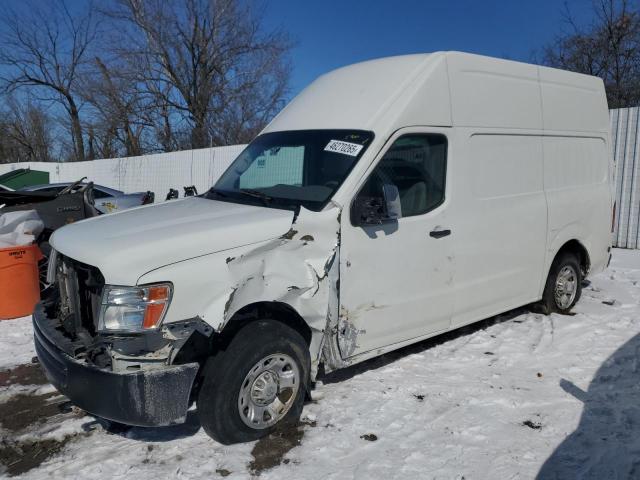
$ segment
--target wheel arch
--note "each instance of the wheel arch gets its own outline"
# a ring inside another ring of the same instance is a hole
[[[587,247],[579,239],[573,238],[564,241],[550,258],[546,267],[543,280],[542,278],[540,295],[541,297],[553,264],[560,255],[566,253],[573,253],[577,255],[583,279],[590,272],[591,264],[591,259]]]
[[[572,305],[579,300],[581,289],[580,284],[578,281],[577,293],[571,305],[567,307],[553,304],[552,293],[553,289],[550,285],[550,278],[555,262],[565,254],[572,254],[577,258],[578,266],[583,279],[588,273],[591,266],[591,259],[587,248],[582,242],[575,238],[571,238],[562,243],[553,256],[549,256],[550,260],[547,266],[546,273],[543,279],[542,288],[540,295],[540,301],[535,303],[536,307],[535,311],[540,313],[549,314],[553,312],[564,313],[568,312]],[[560,311],[558,308],[566,310]]]
[[[572,253],[577,255],[583,277],[586,277],[590,270],[591,262],[588,250],[578,239],[572,239],[565,242],[557,251],[551,263],[562,254],[567,253]]]
[[[275,301],[258,301],[246,305],[235,312],[233,314],[226,323],[220,333],[221,336],[229,340],[241,329],[252,322],[262,319],[268,319],[280,322],[288,326],[299,333],[304,339],[308,346],[312,343],[313,332],[306,321],[293,307],[286,303]]]

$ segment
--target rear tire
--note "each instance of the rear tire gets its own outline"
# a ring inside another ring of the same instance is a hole
[[[551,266],[544,290],[543,297],[539,304],[541,312],[547,315],[553,313],[567,314],[580,298],[582,287],[582,273],[579,260],[577,255],[573,253],[561,253],[556,258]]]
[[[208,435],[222,444],[230,444],[256,440],[271,433],[278,427],[297,423],[301,414],[309,383],[310,359],[308,345],[298,332],[280,322],[272,320],[260,320],[246,325],[238,331],[226,349],[208,360],[204,368],[204,377],[197,401],[198,414],[203,428]]]

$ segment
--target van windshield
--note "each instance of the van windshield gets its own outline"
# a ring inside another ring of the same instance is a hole
[[[259,136],[251,142],[225,172],[205,197],[236,202],[257,204],[278,208],[296,208],[302,205],[311,210],[318,211],[324,207],[370,144],[374,136],[372,132],[353,130],[302,130],[267,133]]]

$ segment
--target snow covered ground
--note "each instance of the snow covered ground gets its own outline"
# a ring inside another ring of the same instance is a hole
[[[30,341],[30,322],[22,320],[0,322],[0,370],[19,366],[10,373],[0,371],[0,463],[9,466],[5,473],[31,479],[58,478],[99,479],[220,478],[365,479],[375,478],[500,479],[537,478],[640,478],[640,251],[615,250],[612,266],[604,273],[592,278],[572,316],[543,316],[520,309],[326,377],[314,391],[314,401],[305,406],[301,427],[252,444],[221,446],[207,437],[199,427],[195,413],[184,426],[156,429],[108,430],[104,424],[73,408],[47,384],[36,367],[28,364],[34,354]]]

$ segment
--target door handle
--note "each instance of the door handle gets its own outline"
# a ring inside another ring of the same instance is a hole
[[[451,230],[449,229],[441,229],[443,230],[438,229],[434,229],[428,234],[432,237],[438,239],[447,236],[451,234]]]

